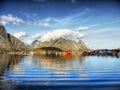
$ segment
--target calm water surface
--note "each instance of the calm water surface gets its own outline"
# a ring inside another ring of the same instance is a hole
[[[97,90],[95,89],[102,90],[120,90],[120,58],[114,57],[102,57],[92,56],[86,57],[78,56],[64,57],[60,57],[40,56],[36,56],[38,55],[30,56],[16,56],[0,55],[0,89],[3,90],[50,90]]]

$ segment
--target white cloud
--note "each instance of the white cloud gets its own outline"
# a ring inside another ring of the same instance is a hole
[[[44,19],[45,22],[49,22],[53,19],[49,18]]]
[[[36,20],[34,20],[35,24],[43,27],[48,28],[52,27],[53,22],[54,23],[58,23],[62,21],[61,20],[54,18],[49,17],[47,18],[42,19],[38,20],[34,19]]]
[[[24,32],[17,32],[12,35],[14,36],[19,39],[20,39],[27,36],[28,35]]]
[[[8,25],[8,22],[0,19],[1,20],[0,23],[1,24],[5,26],[7,23]]]
[[[79,31],[88,30],[90,28],[87,26],[83,26],[85,27],[78,27],[77,30]]]
[[[31,45],[33,41],[34,40],[26,40],[25,43],[27,45]]]
[[[42,20],[45,22],[53,22],[51,23],[61,22],[61,20],[54,18],[49,17]]]
[[[88,30],[88,29],[96,26],[100,24],[92,24],[94,25],[84,26],[78,27],[77,30],[80,31]]]
[[[86,43],[85,44],[89,49],[90,47],[90,49],[94,47],[94,46],[89,43],[84,42]]]
[[[45,22],[46,23],[40,23],[39,25],[46,28],[50,28],[52,26],[50,24]]]
[[[4,15],[0,16],[0,24],[5,25],[9,23],[10,23],[16,26],[17,25],[19,25],[19,23],[23,23],[24,21],[21,19],[17,17],[13,17],[10,13],[9,15]]]
[[[41,41],[47,41],[54,40],[59,38],[72,39],[80,39],[84,37],[86,35],[79,32],[75,31],[77,32],[75,32],[69,29],[57,29],[59,30],[55,30],[51,32],[49,32],[45,34],[41,37]]]
[[[32,36],[32,39],[40,39],[42,35],[40,34],[36,34]]]

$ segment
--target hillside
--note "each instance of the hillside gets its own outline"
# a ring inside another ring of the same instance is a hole
[[[5,26],[0,25],[0,49],[4,49],[7,50],[11,49],[12,50],[17,49],[21,49],[25,48],[25,47],[24,43],[15,37],[8,33],[7,32],[5,28],[3,27]]]
[[[78,51],[84,51],[88,50],[88,49],[85,44],[82,40],[80,40],[77,42],[72,40],[68,40],[61,38],[58,39],[50,41],[40,42],[40,41],[35,44],[35,42],[33,48],[38,48],[49,47],[53,47],[58,48],[63,51],[67,50]]]

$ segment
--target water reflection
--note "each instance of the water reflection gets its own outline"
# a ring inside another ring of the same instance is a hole
[[[78,60],[77,58],[79,57],[77,57],[73,55],[72,57],[71,55],[71,58],[66,57],[62,56],[58,58],[59,57],[51,57],[45,56],[47,57],[43,56],[44,57],[40,56],[35,56],[33,57],[34,59],[35,64],[36,62],[36,66],[41,66],[42,68],[56,70],[56,71],[59,70],[65,71],[66,70],[71,70],[77,67],[77,64],[82,63],[84,59],[81,55]]]
[[[5,73],[7,72],[5,71],[10,71],[11,67],[17,68],[15,66],[19,65],[20,62],[23,57],[24,59],[24,56],[10,55],[0,55],[0,89],[5,90],[12,90],[14,86],[12,83],[13,82],[9,82],[12,84],[5,83],[7,82],[1,82],[4,81],[5,76],[6,77]]]
[[[73,55],[69,57],[63,56],[42,56],[38,55],[30,56],[10,56],[6,55],[8,56],[0,56],[0,74],[1,76],[0,85],[3,90],[8,90],[8,86],[11,90],[17,89],[21,90],[21,88],[26,89],[26,88],[30,90],[31,88],[31,90],[36,88],[38,90],[38,87],[43,89],[43,87],[50,87],[60,86],[60,87],[64,86],[68,86],[70,87],[72,85],[79,86],[79,88],[82,86],[87,87],[91,86],[94,90],[94,87],[99,86],[106,85],[110,86],[113,85],[119,85],[120,83],[120,70],[119,72],[120,66],[120,61],[118,58],[106,57],[98,57],[94,56],[90,57],[77,56]],[[46,90],[49,89],[47,88],[46,88]],[[57,88],[53,89],[56,90],[56,89]]]
[[[9,58],[3,55],[1,55],[0,58],[0,75],[1,77],[4,73],[5,69],[6,69],[9,62]]]
[[[22,56],[18,56],[10,55],[0,55],[0,76],[4,75],[4,72],[7,68],[8,69],[13,66],[19,63],[21,59],[22,58],[24,58]]]

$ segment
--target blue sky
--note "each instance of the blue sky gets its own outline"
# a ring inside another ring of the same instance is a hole
[[[22,40],[26,43],[30,43],[34,40],[36,39],[41,40],[46,40],[50,38],[56,38],[63,37],[63,36],[68,39],[78,40],[81,39],[91,48],[93,49],[102,48],[116,48],[120,47],[120,1],[118,0],[2,0],[4,1],[0,1],[0,24],[4,25],[7,31],[18,38]]]

